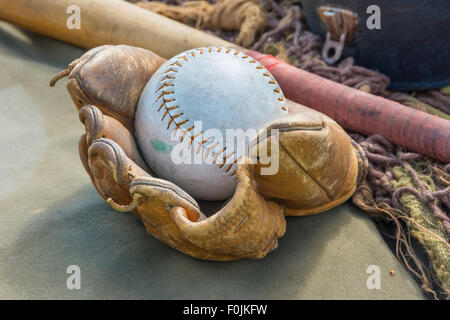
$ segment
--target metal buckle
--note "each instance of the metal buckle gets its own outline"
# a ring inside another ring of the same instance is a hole
[[[322,51],[322,57],[326,63],[333,64],[339,60],[342,54],[345,42],[351,42],[357,27],[359,24],[359,19],[357,14],[349,10],[339,8],[335,8],[327,6],[323,6],[318,8],[319,17],[325,25],[327,29],[326,39]]]

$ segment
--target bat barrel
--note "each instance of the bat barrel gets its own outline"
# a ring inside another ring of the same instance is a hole
[[[165,58],[169,58],[179,53],[193,48],[212,45],[237,47],[236,45],[209,34],[200,31],[122,0],[20,0],[0,0],[0,19],[20,26],[24,28],[56,39],[74,44],[88,49],[98,46],[108,44],[116,45],[123,44],[140,47],[150,50]]]

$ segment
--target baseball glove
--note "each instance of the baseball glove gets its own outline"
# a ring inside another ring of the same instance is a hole
[[[223,261],[244,258],[262,258],[277,246],[279,237],[283,236],[286,226],[284,215],[301,215],[317,213],[338,205],[348,199],[354,191],[364,172],[364,162],[359,151],[352,146],[351,140],[342,128],[327,116],[289,101],[290,116],[272,121],[267,127],[279,129],[279,171],[274,175],[260,175],[263,164],[239,164],[237,171],[238,184],[234,196],[216,213],[208,217],[204,215],[195,199],[173,183],[154,177],[139,151],[134,136],[134,117],[140,95],[149,78],[166,60],[147,50],[128,46],[103,46],[92,49],[69,65],[68,69],[57,74],[50,82],[51,87],[62,77],[68,76],[67,88],[79,112],[79,117],[86,130],[79,140],[79,152],[82,163],[98,193],[116,210],[123,212],[131,211],[141,219],[148,232],[159,240],[176,249],[197,258]],[[257,137],[250,145],[254,148],[260,141]],[[273,146],[269,143],[267,147],[269,154]]]

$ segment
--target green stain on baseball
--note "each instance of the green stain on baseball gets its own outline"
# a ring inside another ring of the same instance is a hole
[[[152,139],[151,142],[152,147],[155,151],[164,153],[168,153],[172,151],[173,147],[173,146],[157,139]]]

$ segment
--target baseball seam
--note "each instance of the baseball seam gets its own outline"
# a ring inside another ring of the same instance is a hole
[[[210,47],[206,48],[199,48],[186,52],[184,55],[177,57],[177,60],[170,64],[165,71],[161,73],[162,78],[159,82],[159,86],[155,93],[161,92],[155,102],[162,100],[162,102],[158,107],[158,112],[164,110],[161,120],[162,122],[168,116],[170,119],[166,129],[169,130],[173,123],[175,126],[173,133],[174,136],[179,129],[183,132],[179,142],[183,142],[187,134],[194,129],[194,124],[186,129],[180,127],[189,122],[189,119],[180,119],[185,113],[174,111],[180,109],[179,105],[168,106],[166,104],[177,100],[174,98],[167,98],[167,95],[171,95],[175,94],[174,88],[174,84],[168,81],[175,81],[176,74],[183,65],[183,62],[187,62],[191,58],[195,58],[197,53],[203,55],[205,50],[209,53],[216,49],[218,53],[223,50],[227,55],[231,53],[237,56],[242,53],[241,59],[249,59],[248,62],[256,65],[257,71],[266,69],[256,60],[233,48],[217,47]],[[209,147],[205,144],[210,141],[211,137],[201,141],[198,141],[197,137],[201,136],[203,131],[190,136],[189,147],[190,149],[194,143],[198,145],[196,153],[198,154],[203,147],[206,151],[203,156],[207,158],[210,153],[214,153],[215,157],[212,163],[218,165],[220,169],[224,168],[225,172],[231,176],[236,175],[236,165],[239,159],[236,159],[231,163],[226,166],[226,161],[235,154],[235,150],[226,154],[226,146],[217,152],[213,150],[218,146],[219,141]],[[267,82],[277,88],[272,90],[280,96],[276,99],[281,103],[281,110],[287,111],[284,101],[284,96],[272,75],[266,70],[262,75],[270,80]],[[223,154],[222,163],[217,163],[218,157]]]

